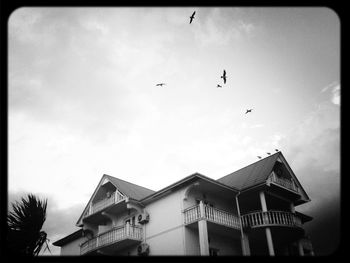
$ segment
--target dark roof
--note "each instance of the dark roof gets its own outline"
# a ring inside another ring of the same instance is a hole
[[[313,220],[313,217],[307,215],[297,211],[295,211],[296,214],[300,219],[301,217],[302,223],[305,223],[310,221]]]
[[[237,188],[241,190],[257,185],[266,181],[272,170],[275,163],[281,152],[276,153],[247,166],[216,180],[222,183],[231,187]]]
[[[127,196],[135,200],[140,200],[147,196],[151,195],[151,194],[155,193],[155,191],[123,180],[118,178],[112,177],[114,176],[105,175],[118,189],[121,192]]]
[[[83,236],[82,234],[84,230],[80,229],[78,230],[67,236],[66,236],[63,238],[54,242],[53,245],[56,246],[62,247],[62,246],[75,240]]]

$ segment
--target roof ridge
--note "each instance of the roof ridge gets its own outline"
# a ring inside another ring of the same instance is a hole
[[[146,189],[150,191],[157,192],[153,190],[145,187],[143,186],[138,185],[134,183],[132,183],[128,181],[121,179],[117,177],[112,176],[107,174],[103,174],[109,177],[111,177],[118,180],[131,184],[142,188]]]
[[[222,177],[217,179],[218,180],[220,180],[228,176],[232,175],[232,174],[237,172],[248,167],[256,164],[269,158],[270,158],[275,155],[281,153],[280,151],[278,152],[277,152],[273,154],[262,159],[250,164],[243,167],[237,170],[226,175]]]

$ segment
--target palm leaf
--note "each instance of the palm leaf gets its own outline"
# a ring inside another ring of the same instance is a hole
[[[22,197],[21,202],[12,203],[13,211],[9,213],[7,218],[8,228],[8,242],[9,250],[15,253],[30,255],[38,255],[44,245],[47,241],[47,234],[43,231],[41,231],[43,225],[46,219],[47,200],[40,201],[36,196],[29,194],[26,199]]]

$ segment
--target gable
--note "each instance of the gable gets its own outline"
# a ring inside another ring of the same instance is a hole
[[[281,154],[278,158],[274,166],[273,171],[275,173],[280,177],[288,180],[292,180],[299,190],[298,191],[301,195],[301,199],[305,201],[310,201],[310,199],[306,192],[299,181],[283,155]]]
[[[218,181],[231,187],[237,187],[240,191],[248,189],[248,188],[262,184],[266,184],[274,170],[281,169],[285,177],[293,180],[300,190],[300,193],[302,197],[302,200],[306,201],[310,200],[308,196],[297,178],[292,170],[281,152],[276,153],[247,166],[236,171],[230,174],[218,179]]]
[[[272,155],[247,166],[236,171],[230,174],[218,179],[219,182],[232,187],[237,188],[240,190],[246,189],[253,186],[263,183],[265,183],[271,172],[278,157],[280,153],[279,152]]]
[[[83,217],[89,213],[90,213],[90,205],[95,204],[107,198],[114,193],[118,195],[118,199],[125,198],[131,198],[135,200],[139,200],[155,192],[154,191],[125,181],[108,175],[104,174],[86,206],[83,211],[76,224],[77,226],[81,225]]]

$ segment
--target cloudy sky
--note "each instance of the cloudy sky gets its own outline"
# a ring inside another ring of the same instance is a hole
[[[339,204],[340,173],[340,21],[332,9],[322,8],[122,8],[21,8],[12,13],[8,23],[8,66],[8,189],[10,201],[30,192],[49,199],[48,216],[45,228],[52,242],[76,230],[75,223],[103,174],[108,174],[157,191],[195,172],[217,179],[258,160],[257,155],[264,156],[276,148],[280,149],[313,201],[297,209],[314,216],[327,204]],[[228,74],[225,86],[220,78],[224,68]],[[196,10],[195,20],[189,25],[189,16]],[[159,82],[167,83],[164,87],[155,86]],[[53,254],[59,253],[59,249],[52,247]],[[247,108],[253,112],[245,114]]]

